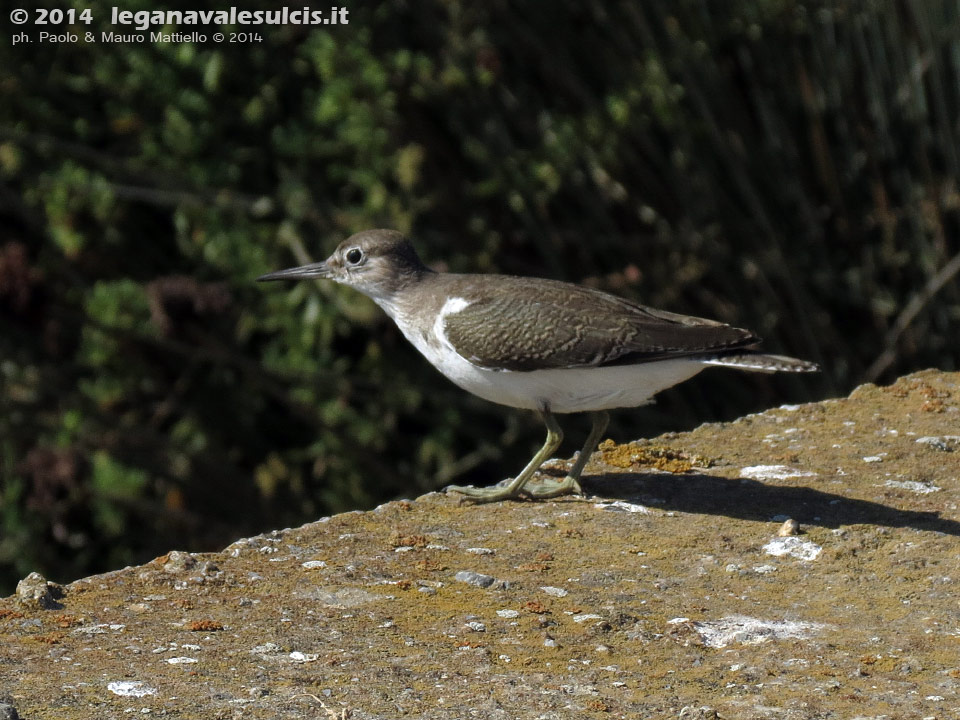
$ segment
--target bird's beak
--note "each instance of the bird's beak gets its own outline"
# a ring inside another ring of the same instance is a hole
[[[297,280],[307,278],[329,278],[333,274],[325,261],[322,261],[302,266],[276,271],[258,277],[256,281],[293,280]]]

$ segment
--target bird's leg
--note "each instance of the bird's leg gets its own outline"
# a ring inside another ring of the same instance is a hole
[[[495,486],[484,488],[479,488],[459,486],[448,486],[447,491],[460,493],[475,502],[492,502],[516,497],[522,494],[524,487],[544,462],[557,450],[563,439],[563,432],[553,414],[548,410],[544,410],[539,413],[547,428],[547,435],[544,444],[521,472],[505,486]]]
[[[579,482],[580,476],[586,464],[597,447],[609,422],[609,415],[606,411],[592,412],[592,425],[591,430],[579,455],[569,473],[560,483],[536,483],[528,486],[527,493],[531,496],[538,499],[549,498],[567,494],[581,494],[582,492]]]

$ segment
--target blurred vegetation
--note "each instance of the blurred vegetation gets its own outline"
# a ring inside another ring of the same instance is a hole
[[[323,257],[346,235],[374,226],[411,233],[424,259],[441,269],[538,275],[587,283],[667,309],[711,317],[757,330],[769,349],[821,361],[822,377],[773,377],[714,371],[667,393],[655,407],[616,413],[610,435],[624,439],[731,417],[776,404],[816,399],[923,367],[958,368],[960,160],[960,20],[956,3],[672,0],[532,3],[391,0],[351,7],[348,27],[260,27],[264,42],[248,44],[0,44],[0,590],[34,568],[62,580],[146,559],[171,548],[214,549],[239,536],[458,482],[489,484],[520,468],[543,432],[533,416],[485,404],[439,378],[372,303],[345,288],[313,284],[257,286],[256,275]],[[108,30],[109,3],[84,0],[98,21],[75,32]],[[569,454],[587,427],[573,418]],[[125,9],[155,9],[155,4],[130,0]]]

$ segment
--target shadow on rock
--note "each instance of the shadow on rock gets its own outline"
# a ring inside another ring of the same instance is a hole
[[[893,527],[905,527],[960,536],[960,522],[942,518],[935,512],[905,510],[875,502],[851,498],[807,487],[790,487],[764,484],[753,479],[719,477],[703,474],[678,474],[619,473],[583,477],[586,491],[662,509],[709,515],[723,515],[729,517],[767,522],[779,515],[790,517],[802,523],[830,528],[854,524],[871,524]]]

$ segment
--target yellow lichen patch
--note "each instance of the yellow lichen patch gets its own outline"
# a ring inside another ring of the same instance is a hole
[[[65,637],[64,633],[60,632],[52,632],[33,636],[27,639],[38,643],[50,645],[59,644]]]
[[[951,397],[950,391],[941,387],[937,388],[922,378],[913,377],[900,379],[888,387],[882,388],[883,392],[887,393],[899,398],[906,398],[916,394],[923,398],[920,407],[921,411],[928,412],[943,412],[944,406],[943,400]]]
[[[415,568],[423,572],[434,572],[446,570],[448,566],[441,562],[431,559],[423,559],[425,560],[420,560],[415,563]]]
[[[901,663],[902,659],[892,655],[870,654],[861,656],[860,661],[861,666],[867,666],[870,672],[892,672],[896,670]]]
[[[920,405],[920,410],[924,412],[933,412],[940,413],[944,412],[945,408],[943,401],[937,398],[925,401]]]
[[[546,605],[539,601],[534,600],[523,603],[521,609],[528,612],[536,614],[546,614],[550,612]]]
[[[207,619],[203,620],[190,621],[185,627],[188,631],[195,632],[212,632],[224,630],[223,624],[219,622]]]
[[[778,454],[772,456],[772,460],[782,463],[791,463],[791,464],[799,462],[800,458],[798,453],[790,451]]]
[[[397,532],[391,537],[391,543],[393,547],[413,547],[419,549],[426,547],[431,541],[427,536],[418,534],[404,534]]]
[[[608,438],[598,446],[603,462],[613,467],[626,468],[641,466],[651,466],[659,470],[674,473],[680,473],[689,471],[695,467],[705,468],[712,466],[712,461],[707,457],[686,452],[665,446],[644,446],[637,443],[617,444]]]
[[[595,712],[610,712],[611,708],[603,699],[595,698],[587,702],[586,709]]]

